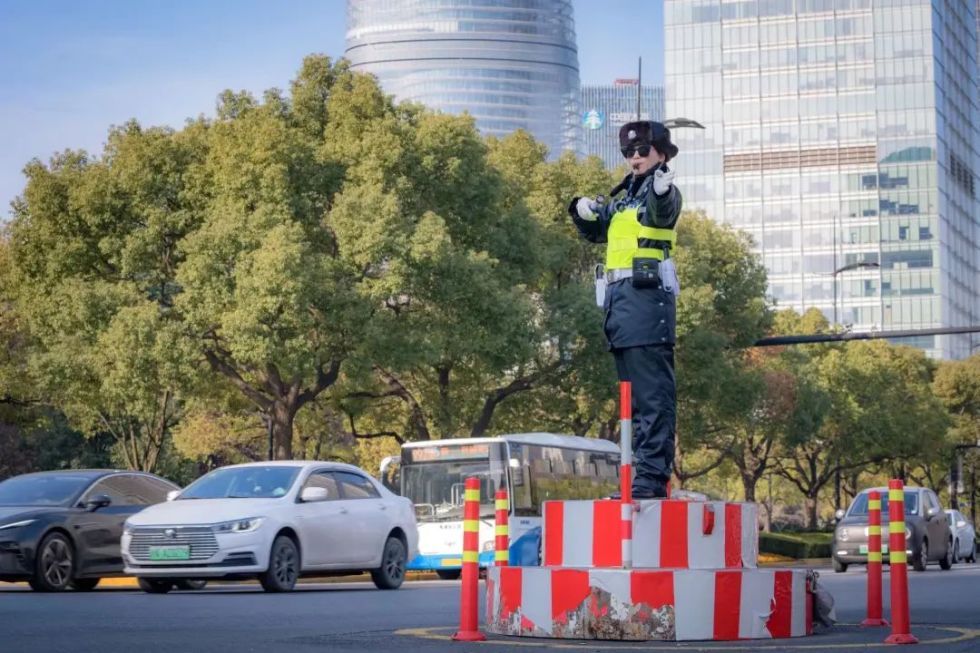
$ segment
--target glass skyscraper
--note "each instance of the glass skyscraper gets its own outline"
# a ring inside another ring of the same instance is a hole
[[[618,79],[611,85],[590,85],[582,87],[581,96],[582,113],[580,122],[585,155],[599,155],[610,169],[624,165],[624,160],[620,151],[618,137],[619,129],[623,124],[637,119],[637,93],[639,86],[639,79]],[[662,86],[652,86],[644,85],[640,101],[640,119],[664,121],[664,90]]]
[[[700,120],[707,130],[674,130],[681,154],[675,167],[682,176],[686,207],[704,208],[708,215],[751,232],[769,270],[770,290],[780,306],[804,310],[814,306],[857,330],[889,330],[980,324],[980,212],[978,174],[977,16],[975,2],[934,0],[665,0],[667,114]],[[961,357],[969,354],[970,336],[904,338],[936,357]]]
[[[580,152],[578,57],[571,0],[347,0],[346,55],[354,69],[375,74],[385,91],[402,100],[411,100],[448,113],[470,113],[483,134],[503,136],[522,127],[548,146],[551,157],[567,149]]]

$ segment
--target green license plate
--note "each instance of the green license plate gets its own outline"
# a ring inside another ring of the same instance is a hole
[[[868,545],[860,545],[859,550],[861,554],[868,554]],[[888,544],[881,544],[881,553],[888,553]]]
[[[151,561],[190,560],[190,546],[158,546],[149,548],[149,556]]]

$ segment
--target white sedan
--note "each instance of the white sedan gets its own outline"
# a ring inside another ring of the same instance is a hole
[[[149,507],[126,520],[121,545],[126,574],[136,576],[145,592],[164,593],[183,580],[258,578],[266,592],[291,591],[300,576],[369,571],[377,588],[396,589],[403,583],[407,561],[416,555],[418,538],[413,506],[409,500],[392,493],[358,467],[340,463],[283,461],[229,466],[212,471],[172,497],[170,501]]]
[[[946,509],[946,513],[950,526],[954,541],[953,563],[962,560],[971,563],[976,563],[976,535],[972,523],[961,513],[956,510]]]

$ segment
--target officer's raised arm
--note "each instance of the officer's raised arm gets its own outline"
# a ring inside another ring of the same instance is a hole
[[[606,207],[592,198],[584,197],[575,197],[569,205],[568,211],[577,229],[582,236],[593,243],[605,243],[609,222],[608,211]]]
[[[653,174],[653,192],[647,196],[647,211],[656,227],[672,227],[676,223],[682,208],[682,197],[678,188],[674,185],[675,171],[668,166],[668,162],[678,154],[678,148],[670,141],[670,130],[658,123],[653,123],[651,138],[655,147],[664,154],[664,161],[658,165]]]
[[[654,192],[648,196],[648,212],[653,218],[654,224],[659,227],[668,227],[676,223],[682,209],[682,195],[678,188],[673,185],[674,171],[670,170],[666,172],[659,170],[654,174]],[[661,192],[658,194],[658,185]]]

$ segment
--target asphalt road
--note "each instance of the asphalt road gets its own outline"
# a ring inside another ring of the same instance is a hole
[[[90,593],[38,594],[21,587],[0,583],[0,648],[1,652],[143,653],[356,651],[403,652],[408,651],[471,651],[618,650],[811,650],[887,650],[881,644],[888,630],[855,628],[864,616],[865,572],[859,567],[841,575],[824,570],[820,579],[835,597],[840,626],[810,638],[763,643],[741,642],[723,644],[615,643],[576,643],[567,641],[496,638],[484,644],[459,644],[447,640],[458,620],[458,582],[414,581],[393,592],[378,591],[369,583],[303,584],[294,594],[266,595],[255,584],[214,586],[203,591],[153,595],[126,589],[103,589]],[[932,567],[925,573],[910,573],[913,632],[923,641],[915,650],[954,653],[980,651],[980,565],[958,565],[948,573]]]

